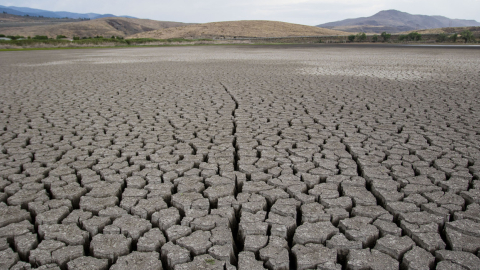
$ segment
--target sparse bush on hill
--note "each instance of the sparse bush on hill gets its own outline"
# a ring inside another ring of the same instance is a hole
[[[461,37],[465,42],[465,43],[470,42],[474,42],[475,40],[475,39],[471,31],[467,30],[465,30],[460,33]]]
[[[354,41],[356,36],[354,35],[349,35],[348,38],[349,41],[352,42]]]
[[[378,34],[377,36],[376,34],[372,36],[372,40],[373,42],[377,42],[378,40]]]
[[[58,40],[61,39],[68,38],[66,36],[62,35],[57,35],[56,39]]]
[[[367,38],[366,34],[362,32],[363,33],[358,33],[356,36],[356,40],[359,42],[365,41]]]
[[[436,41],[439,42],[445,42],[448,38],[446,34],[444,33],[440,33],[442,34],[439,34]]]
[[[381,38],[382,37],[384,42],[388,41],[391,37],[391,34],[390,34],[386,32],[382,32],[381,34]]]
[[[74,35],[73,40],[80,40],[80,37],[75,37]]]
[[[1,34],[0,33],[0,37],[5,37],[5,35]]]

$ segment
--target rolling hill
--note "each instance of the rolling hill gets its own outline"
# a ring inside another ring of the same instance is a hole
[[[465,30],[472,32],[472,34],[476,37],[480,36],[480,27],[476,26],[471,26],[473,27],[453,27],[439,28],[431,29],[415,30],[415,32],[417,32],[421,34],[443,34],[441,33],[450,34],[456,33],[458,34]],[[399,33],[402,34],[407,34],[413,31],[406,31],[404,32]]]
[[[52,18],[63,18],[67,17],[73,19],[78,19],[82,18],[95,19],[107,17],[118,17],[135,18],[130,16],[116,16],[112,14],[83,13],[77,13],[62,11],[52,11],[37,9],[30,8],[26,7],[6,6],[0,5],[0,13],[5,12],[9,14],[23,16],[27,15],[30,16],[40,16]]]
[[[287,37],[310,36],[341,35],[347,34],[344,32],[316,27],[275,21],[227,21],[225,22],[215,22],[162,29],[135,34],[127,38],[154,38],[158,39],[179,38],[214,38],[269,37]]]
[[[428,29],[452,27],[480,26],[480,23],[474,20],[451,19],[446,17],[440,16],[414,15],[408,13],[395,10],[383,10],[370,17],[364,17],[333,22],[317,25],[319,27],[348,32],[356,32],[379,33],[384,31],[394,33],[402,32],[420,29]]]
[[[82,37],[105,36],[103,37],[118,36],[123,37],[147,31],[151,31],[165,28],[182,26],[187,24],[176,22],[158,21],[142,19],[137,19],[117,17],[110,17],[85,21],[66,22],[51,20],[41,21],[37,20],[29,21],[12,21],[11,17],[15,15],[9,15],[11,21],[0,22],[0,34],[9,35],[33,36],[38,35],[45,35],[51,37],[55,37],[58,35],[63,35],[69,37],[77,36]],[[6,14],[0,14],[0,21],[2,21],[2,16]]]

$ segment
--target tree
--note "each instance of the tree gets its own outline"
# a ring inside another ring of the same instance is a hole
[[[43,36],[37,35],[32,38],[32,39],[37,40],[48,40],[48,36]]]
[[[357,41],[361,42],[366,40],[367,39],[366,34],[362,32],[363,33],[358,33],[356,36]]]
[[[7,36],[7,38],[10,38],[12,40],[24,39],[26,37],[17,35],[15,36]]]
[[[407,40],[417,41],[421,40],[422,36],[422,35],[417,32],[412,32],[407,35]]]
[[[465,42],[465,43],[475,41],[475,39],[471,31],[467,30],[465,30],[460,33],[461,37]]]
[[[348,38],[349,41],[352,42],[354,41],[356,36],[354,35],[349,35]]]
[[[376,34],[372,36],[372,40],[373,42],[377,42],[378,40],[378,34],[377,36]]]
[[[390,34],[386,32],[382,32],[381,35],[382,39],[383,37],[384,42],[388,41],[391,37],[391,34]]]
[[[398,38],[398,40],[403,41],[417,41],[421,40],[422,36],[422,35],[417,32],[412,32],[407,35],[400,35]]]
[[[454,34],[448,38],[454,42],[457,42],[458,36],[458,34],[456,33]]]

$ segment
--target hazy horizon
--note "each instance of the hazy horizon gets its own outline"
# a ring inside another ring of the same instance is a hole
[[[206,0],[201,2],[189,0],[181,0],[170,4],[169,1],[139,0],[135,2],[123,0],[105,0],[101,1],[85,0],[80,2],[71,0],[0,0],[0,5],[7,6],[27,7],[52,11],[65,11],[77,13],[88,13],[113,14],[119,16],[132,16],[137,18],[192,23],[201,23],[221,21],[244,20],[270,20],[309,25],[316,25],[350,18],[369,17],[382,10],[394,9],[413,14],[444,16],[453,19],[463,19],[480,21],[480,0],[460,0],[453,2],[444,0],[436,1],[432,5],[432,1],[420,0],[416,1],[408,0],[395,1],[391,0],[373,0],[367,1],[359,0],[352,4],[350,1],[340,0],[319,0],[315,1],[305,0],[247,0],[240,3],[232,3],[216,0]]]

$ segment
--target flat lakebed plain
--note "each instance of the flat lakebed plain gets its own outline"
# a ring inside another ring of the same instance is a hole
[[[359,269],[480,269],[480,51],[478,47],[276,45],[272,46],[213,46],[0,52],[0,269],[148,269],[246,269],[320,269],[324,270]]]

